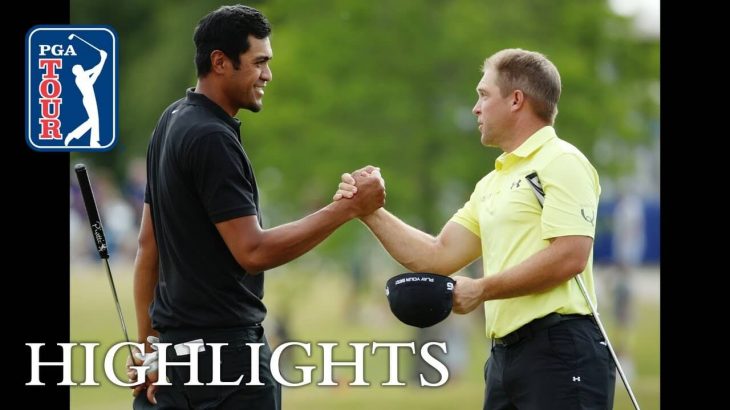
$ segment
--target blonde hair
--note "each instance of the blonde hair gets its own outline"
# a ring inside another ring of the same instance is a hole
[[[561,81],[559,73],[554,64],[541,53],[515,48],[501,50],[486,59],[482,71],[489,69],[495,69],[497,76],[496,83],[500,90],[503,97],[512,91],[518,89],[522,91],[529,99],[536,115],[552,125],[558,112],[557,105],[561,92]]]

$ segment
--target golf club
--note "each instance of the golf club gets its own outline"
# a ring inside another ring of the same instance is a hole
[[[98,212],[97,207],[85,165],[81,164],[76,164],[75,170],[88,216],[93,237],[100,257],[105,263],[107,275],[111,288],[117,311],[125,338],[126,342],[130,342],[125,322],[110,268],[108,260],[109,255],[104,232]],[[130,358],[134,357],[131,345],[128,344]]]
[[[75,34],[70,34],[68,38],[68,40],[73,40],[71,39],[76,38],[87,44],[89,46],[100,52],[102,51],[81,37]]]
[[[580,273],[574,277],[586,302],[591,310],[594,321],[597,325],[603,337],[610,354],[635,409],[640,410],[638,402],[632,390],[625,374],[616,355],[601,321],[597,310],[590,298],[586,289]],[[541,207],[543,207],[545,197],[545,193],[535,171],[525,177],[526,178],[536,197]]]

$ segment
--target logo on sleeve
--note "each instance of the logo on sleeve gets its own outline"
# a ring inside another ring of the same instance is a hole
[[[117,73],[117,34],[108,26],[35,26],[26,33],[26,69],[25,78],[26,100],[26,141],[31,148],[38,151],[107,151],[115,145],[117,138],[117,94],[118,90]]]
[[[581,214],[584,220],[588,221],[593,227],[594,223],[595,215],[595,211],[591,208],[581,208]]]

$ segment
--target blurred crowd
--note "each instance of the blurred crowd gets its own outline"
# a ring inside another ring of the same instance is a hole
[[[104,230],[110,253],[115,260],[132,263],[136,250],[136,241],[143,207],[146,178],[146,167],[144,159],[138,158],[129,162],[123,181],[118,182],[111,171],[102,167],[89,167],[90,181]],[[71,264],[83,264],[98,258],[91,235],[88,218],[76,176],[72,174],[70,188],[70,222],[69,231]]]

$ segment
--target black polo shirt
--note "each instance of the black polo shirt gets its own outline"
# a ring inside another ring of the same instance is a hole
[[[160,331],[172,328],[201,328],[246,326],[262,322],[267,311],[262,301],[264,274],[250,275],[238,264],[215,227],[216,223],[247,215],[259,215],[258,192],[252,167],[240,142],[240,122],[230,116],[219,106],[203,95],[188,89],[186,97],[170,105],[162,115],[153,133],[147,154],[147,186],[144,201],[150,205],[155,237],[159,253],[159,279],[150,311],[153,327]]]

